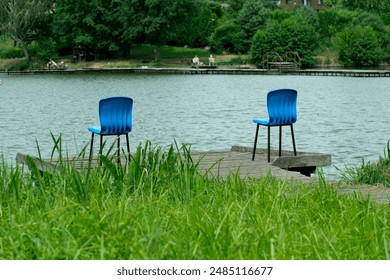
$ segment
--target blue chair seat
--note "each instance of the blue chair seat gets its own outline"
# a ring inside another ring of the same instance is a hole
[[[95,133],[96,134],[100,134],[101,130],[101,127],[90,127],[87,129],[91,132]]]
[[[100,153],[102,152],[103,142],[103,136],[109,136],[114,135],[118,137],[117,142],[117,151],[118,163],[120,163],[120,135],[126,135],[127,152],[130,160],[130,147],[128,135],[132,129],[132,117],[133,99],[129,97],[117,96],[104,98],[99,101],[99,114],[100,126],[88,127],[88,131],[92,132],[91,140],[90,153],[90,159],[92,159],[94,136],[95,134],[100,135]]]
[[[297,99],[297,91],[293,89],[277,89],[268,92],[267,97],[267,107],[269,118],[256,118],[251,121],[257,124],[252,159],[253,161],[255,158],[258,135],[260,125],[268,127],[268,162],[270,162],[270,126],[279,126],[279,156],[281,156],[282,130],[282,126],[291,126],[292,143],[293,142],[294,155],[297,155],[296,150],[293,126],[297,119],[296,103]]]
[[[258,124],[261,125],[268,126],[269,124],[269,118],[265,118],[261,119],[253,119],[253,122]]]

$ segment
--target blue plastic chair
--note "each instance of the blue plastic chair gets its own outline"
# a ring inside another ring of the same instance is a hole
[[[296,150],[293,127],[293,123],[295,123],[297,119],[296,100],[297,102],[297,91],[293,89],[277,89],[268,92],[267,97],[267,106],[269,118],[257,119],[253,119],[253,122],[257,124],[254,146],[253,150],[252,161],[255,157],[257,143],[259,127],[261,125],[268,127],[268,162],[270,162],[270,126],[279,126],[279,156],[281,156],[282,134],[282,126],[291,126],[292,143],[293,142],[294,155],[296,156]]]
[[[114,135],[118,137],[117,141],[117,145],[118,165],[120,162],[120,135],[126,135],[127,151],[129,155],[129,161],[130,159],[130,146],[129,141],[128,134],[132,129],[132,119],[133,99],[129,97],[116,96],[112,97],[104,98],[99,101],[99,112],[100,126],[88,127],[88,129],[92,134],[90,149],[90,159],[92,159],[93,144],[94,140],[94,135],[96,134],[100,135],[100,153],[102,152],[103,140],[103,136],[110,136]]]

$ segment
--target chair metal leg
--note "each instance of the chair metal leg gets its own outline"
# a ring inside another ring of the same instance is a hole
[[[126,133],[126,139],[127,147],[128,157],[129,163],[131,161],[130,148],[129,140],[128,133]]]
[[[120,164],[120,134],[118,134],[117,137],[117,162],[119,166]]]
[[[254,161],[255,157],[257,142],[258,136],[259,126],[261,125],[257,124],[256,132],[255,134],[254,149],[253,147],[252,161]]]
[[[90,146],[89,161],[90,161],[92,160],[93,154],[92,155],[93,149],[94,135],[93,131],[92,133]]]
[[[268,126],[268,162],[270,162],[270,126]]]
[[[293,124],[290,125],[291,129],[291,132],[293,145],[294,155],[295,156],[297,155],[295,141],[294,135]]]
[[[100,156],[103,154],[103,136],[104,135],[100,134],[100,146],[98,158],[99,163],[100,167],[102,164]]]
[[[281,157],[281,156],[282,152],[281,154],[282,142],[282,126],[279,126],[279,157]]]

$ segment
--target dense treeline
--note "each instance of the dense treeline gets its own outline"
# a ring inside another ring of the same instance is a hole
[[[101,0],[0,0],[0,31],[2,35],[13,39],[16,44],[21,47],[26,58],[30,59],[29,45],[36,44],[38,51],[33,55],[42,60],[72,54],[74,46],[84,47],[89,60],[116,57],[131,57],[131,47],[136,44],[150,44],[155,46],[155,61],[160,60],[160,49],[162,45],[201,47],[209,46],[212,53],[250,54],[254,64],[261,65],[266,54],[272,52],[283,54],[287,52],[297,52],[305,65],[316,63],[315,59],[320,53],[325,54],[323,63],[330,62],[330,57],[335,56],[339,62],[345,65],[362,66],[370,66],[390,60],[390,1],[386,0],[332,0],[324,1],[328,9],[317,11],[297,5],[295,10],[285,11],[273,0]]]

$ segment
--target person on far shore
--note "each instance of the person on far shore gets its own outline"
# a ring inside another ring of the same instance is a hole
[[[214,66],[215,62],[215,61],[214,57],[210,54],[209,61],[209,66]]]
[[[195,66],[198,66],[200,62],[198,57],[196,54],[192,61]]]
[[[47,69],[54,69],[58,67],[57,63],[51,59],[50,59],[46,66]]]

